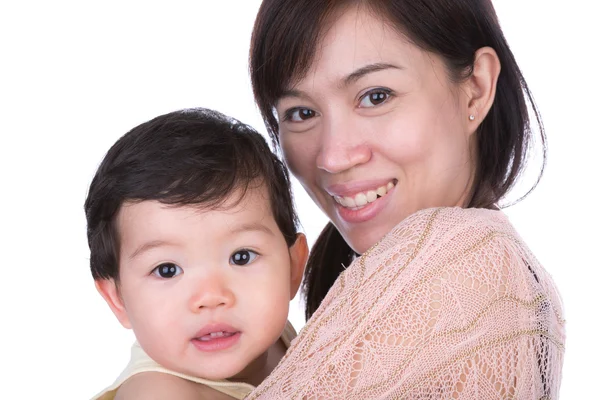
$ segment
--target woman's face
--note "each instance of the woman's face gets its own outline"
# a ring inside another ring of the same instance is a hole
[[[309,194],[336,226],[350,246],[360,254],[367,250],[407,216],[421,209],[440,206],[462,206],[467,199],[474,170],[474,122],[469,120],[468,101],[459,84],[452,82],[441,58],[412,44],[383,22],[360,11],[354,10],[344,13],[325,35],[307,75],[294,86],[289,88],[276,105],[280,126],[280,139],[287,164]]]

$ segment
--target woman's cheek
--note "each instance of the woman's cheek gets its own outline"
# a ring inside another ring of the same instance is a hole
[[[310,168],[310,166],[315,164],[313,159],[311,164],[311,158],[315,158],[313,149],[306,145],[306,140],[302,140],[302,135],[298,134],[285,134],[280,137],[284,159],[292,174],[301,181],[307,178]]]

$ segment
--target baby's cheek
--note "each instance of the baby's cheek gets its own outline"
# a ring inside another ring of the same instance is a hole
[[[180,358],[187,347],[190,339],[181,327],[183,321],[180,313],[176,314],[180,318],[173,318],[173,312],[171,315],[155,314],[148,318],[137,320],[134,329],[137,341],[147,354],[155,361],[167,368],[178,370],[180,368]]]
[[[270,335],[274,335],[273,340],[275,340],[283,329],[288,318],[290,295],[289,287],[283,287],[281,282],[274,286],[269,289],[263,291],[263,295],[258,299],[254,309],[256,313],[254,319],[256,322],[263,321],[259,324],[264,327],[266,334],[268,330]],[[289,282],[286,284],[289,286]]]
[[[178,334],[178,328],[182,323],[182,313],[174,309],[174,302],[164,301],[160,301],[159,296],[143,296],[140,294],[131,312],[130,318],[134,332],[139,342],[143,345],[142,341],[148,343],[149,346],[160,346],[160,343],[165,341],[161,338],[169,337],[174,338]]]

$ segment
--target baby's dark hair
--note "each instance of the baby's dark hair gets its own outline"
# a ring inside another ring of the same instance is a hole
[[[90,267],[94,279],[112,279],[119,281],[119,235],[116,223],[118,213],[124,203],[154,200],[174,206],[197,206],[203,209],[218,209],[235,194],[240,201],[247,190],[263,185],[267,188],[270,206],[275,220],[289,247],[296,241],[298,220],[294,209],[288,172],[284,165],[271,151],[264,138],[251,127],[215,111],[204,109],[187,109],[159,116],[134,128],[119,139],[108,151],[92,180],[84,207],[87,221],[87,234],[90,251]]]

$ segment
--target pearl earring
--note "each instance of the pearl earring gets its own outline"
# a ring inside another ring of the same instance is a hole
[[[475,120],[475,116],[471,114],[469,117],[470,122],[471,121],[474,121]]]

